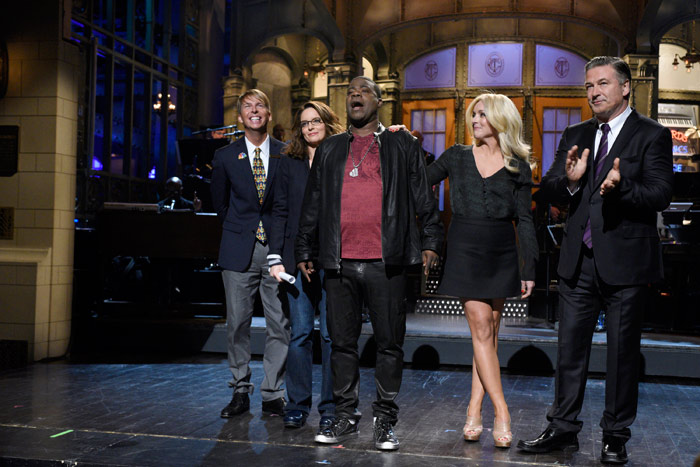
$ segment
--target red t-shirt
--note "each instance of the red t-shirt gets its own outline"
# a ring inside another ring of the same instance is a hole
[[[352,158],[348,155],[345,170],[341,198],[341,257],[348,259],[382,259],[381,230],[382,202],[382,187],[381,172],[378,146],[374,139],[374,134],[363,137],[355,136],[351,144]],[[353,158],[357,166],[371,144],[369,152],[357,169],[358,173],[357,177],[353,177],[349,174],[353,169]]]

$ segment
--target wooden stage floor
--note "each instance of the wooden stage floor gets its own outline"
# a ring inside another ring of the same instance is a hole
[[[307,425],[297,430],[284,429],[281,417],[262,416],[258,390],[252,395],[250,412],[233,419],[223,420],[218,415],[232,395],[227,383],[230,377],[224,354],[198,354],[193,357],[145,359],[140,360],[112,358],[111,363],[62,361],[34,364],[24,368],[0,372],[0,465],[224,466],[440,466],[463,465],[528,466],[565,465],[580,466],[599,465],[601,433],[598,423],[603,408],[604,380],[589,379],[581,420],[585,422],[579,437],[581,450],[571,454],[526,455],[513,448],[504,451],[494,448],[490,432],[493,409],[488,401],[484,407],[485,431],[479,443],[466,443],[461,437],[471,375],[469,368],[443,367],[435,371],[406,368],[399,398],[400,420],[395,430],[402,444],[399,452],[383,453],[373,449],[370,405],[374,395],[373,368],[361,368],[361,409],[360,436],[335,448],[316,444],[313,440],[319,416],[313,412]],[[700,452],[700,379],[647,378],[640,386],[639,412],[628,447],[631,466],[691,466]],[[554,392],[552,376],[537,376],[508,373],[503,376],[504,390],[511,410],[514,439],[536,437],[546,425],[545,414]],[[253,381],[258,388],[262,379],[262,363],[252,362]],[[318,398],[320,366],[314,365],[314,403]]]

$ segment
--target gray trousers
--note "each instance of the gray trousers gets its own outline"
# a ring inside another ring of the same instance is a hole
[[[266,338],[263,363],[265,375],[260,389],[263,402],[283,397],[284,391],[282,384],[285,378],[285,370],[288,347],[290,340],[290,326],[288,317],[284,313],[280,299],[278,282],[269,275],[269,268],[267,259],[268,247],[256,242],[251,263],[247,271],[241,272],[224,270],[222,274],[226,297],[228,360],[233,379],[234,392],[253,392],[254,386],[250,381],[251,373],[250,364],[250,329],[256,292],[260,290],[266,324]]]

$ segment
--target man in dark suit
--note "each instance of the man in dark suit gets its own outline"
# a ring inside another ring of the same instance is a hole
[[[266,323],[266,340],[263,363],[265,376],[261,384],[262,408],[263,414],[284,415],[283,381],[290,334],[289,322],[282,309],[277,281],[269,275],[268,255],[281,253],[281,247],[269,245],[267,233],[272,225],[275,177],[283,144],[267,135],[267,126],[271,116],[269,99],[261,90],[250,89],[238,99],[238,120],[244,127],[245,137],[216,151],[213,162],[211,189],[213,205],[223,226],[219,257],[226,297],[227,321],[228,362],[233,376],[232,383],[234,393],[231,401],[220,413],[225,419],[249,410],[249,395],[254,390],[250,380],[250,329],[256,292],[260,291]]]
[[[622,464],[628,461],[625,444],[631,435],[629,427],[635,419],[637,406],[641,328],[644,307],[649,298],[650,284],[662,278],[661,254],[656,226],[657,212],[668,206],[672,195],[672,146],[670,130],[629,108],[631,74],[628,65],[618,57],[596,57],[587,63],[585,84],[588,100],[595,118],[567,128],[563,133],[554,163],[543,179],[540,187],[549,199],[569,203],[570,212],[563,239],[558,270],[560,305],[559,339],[554,401],[548,414],[549,426],[537,439],[518,442],[518,448],[529,453],[578,448],[577,435],[583,424],[577,418],[583,403],[592,337],[599,311],[605,308],[607,317],[607,359],[605,407],[600,424],[603,431],[602,463]]]

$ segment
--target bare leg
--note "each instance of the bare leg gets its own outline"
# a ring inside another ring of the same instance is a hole
[[[468,408],[468,415],[472,417],[480,417],[485,391],[477,367],[475,358],[472,359],[472,378],[470,402]],[[493,325],[493,344],[496,351],[498,346],[498,335],[500,327],[501,315],[504,305],[506,299],[496,299],[491,302],[492,307]],[[465,317],[467,312],[465,307]]]
[[[500,325],[500,317],[504,299],[498,299],[491,302],[476,300],[463,300],[465,312],[471,331],[474,353],[473,361],[475,370],[472,377],[472,395],[470,401],[470,410],[474,415],[478,415],[483,401],[484,392],[488,393],[494,406],[496,420],[503,422],[509,422],[510,418],[507,405],[504,398],[500,375],[500,367],[497,355],[497,338]]]
[[[472,377],[470,401],[468,407],[468,411],[467,415],[473,417],[480,417],[485,391],[483,385],[479,376],[475,358],[472,359]]]

